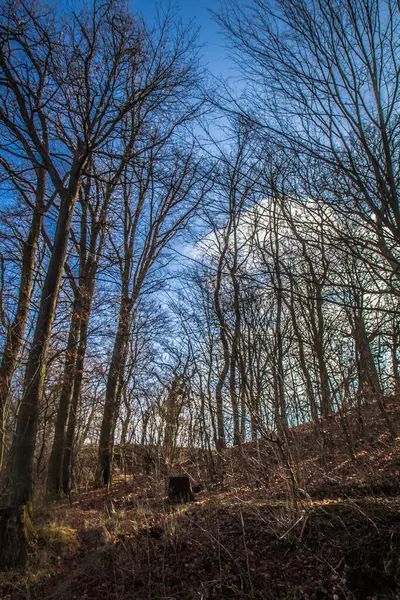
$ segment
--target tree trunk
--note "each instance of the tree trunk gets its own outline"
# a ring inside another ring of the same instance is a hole
[[[52,449],[49,461],[49,465],[47,483],[47,492],[49,499],[58,496],[61,491],[61,474],[66,430],[73,391],[77,354],[77,341],[79,330],[80,315],[79,310],[79,299],[76,298],[73,305],[70,327],[67,346],[65,354],[65,362],[62,387],[56,421]]]
[[[176,375],[173,380],[171,386],[168,390],[168,394],[166,402],[165,432],[164,437],[164,447],[165,459],[169,465],[173,464],[178,426],[178,422],[180,411],[180,407],[178,404],[179,395],[181,394],[181,379],[179,375]]]
[[[315,328],[315,349],[321,385],[321,413],[324,418],[328,418],[332,413],[332,409],[330,395],[330,388],[329,377],[326,365],[324,349],[324,329],[323,306],[322,285],[316,284],[316,304],[317,320],[318,324]]]
[[[398,354],[399,344],[399,328],[395,318],[393,319],[392,340],[392,364],[394,384],[393,388],[394,394],[398,399],[400,396],[400,370]]]
[[[286,302],[290,310],[293,329],[297,342],[299,354],[299,360],[305,383],[306,394],[311,413],[312,420],[317,427],[318,425],[318,414],[317,407],[314,395],[313,386],[306,359],[304,348],[304,341],[298,323],[294,301],[293,282],[291,278],[291,297],[290,302]]]
[[[372,400],[376,400],[389,432],[392,438],[397,437],[397,431],[393,422],[389,416],[384,405],[383,395],[381,387],[378,373],[369,343],[364,321],[361,311],[356,310],[354,316],[354,333],[360,361],[360,367],[363,378],[367,385],[367,396]]]
[[[236,374],[239,357],[239,349],[241,326],[240,297],[239,285],[236,276],[236,228],[235,231],[235,252],[234,263],[230,271],[234,292],[234,300],[235,322],[231,345],[229,373],[229,387],[232,407],[233,425],[233,445],[240,445],[241,441],[240,413],[239,408],[239,400],[237,391]]]
[[[95,288],[95,280],[100,256],[105,236],[100,235],[100,244],[97,243],[101,230],[100,224],[104,219],[108,204],[109,194],[105,198],[98,223],[92,216],[90,241],[87,253],[87,237],[88,227],[87,216],[90,193],[90,179],[83,187],[83,193],[80,201],[82,206],[80,247],[79,254],[80,263],[79,278],[79,285],[74,287],[74,299],[63,381],[63,387],[58,410],[52,453],[50,460],[48,483],[48,494],[51,496],[60,494],[61,486],[64,490],[69,488],[69,476],[66,475],[65,487],[61,485],[63,477],[63,457],[66,445],[70,446],[73,442],[75,435],[76,413],[80,396],[84,358],[86,350],[88,328]],[[70,469],[71,452],[67,457],[66,474]],[[69,428],[69,417],[71,410],[73,404],[73,415],[71,415],[71,428]],[[66,438],[68,434],[68,444]]]
[[[286,401],[285,397],[284,376],[284,360],[282,325],[282,320],[283,298],[279,259],[277,249],[277,259],[275,263],[276,277],[277,286],[275,291],[277,300],[276,317],[276,329],[274,349],[274,381],[275,403],[275,423],[279,432],[286,432],[288,426]]]
[[[218,379],[215,391],[217,426],[217,432],[218,436],[215,442],[216,448],[219,453],[226,447],[226,441],[224,425],[223,404],[223,398],[222,391],[229,368],[230,359],[228,342],[225,328],[226,326],[220,303],[220,296],[219,298],[222,276],[222,269],[225,253],[223,252],[220,257],[218,267],[216,285],[214,295],[214,301],[215,311],[218,319],[221,343],[223,348],[223,365],[218,376]]]
[[[168,501],[175,503],[183,503],[190,502],[194,501],[194,496],[191,489],[189,477],[187,476],[181,476],[177,477],[170,477],[168,483]]]
[[[73,212],[75,207],[79,188],[78,181],[75,186],[75,193],[66,193],[61,199],[54,243],[42,293],[32,346],[28,358],[24,382],[24,390],[17,420],[17,425],[10,453],[10,493],[9,500],[11,506],[17,506],[31,501],[33,492],[33,462],[40,403],[43,395],[47,354],[50,341],[51,331],[64,267]]]
[[[323,296],[323,287],[326,276],[326,271],[327,267],[325,266],[323,272],[318,275],[316,272],[315,266],[307,248],[307,245],[305,240],[297,229],[292,217],[287,211],[282,202],[281,207],[293,233],[302,246],[302,254],[309,267],[310,277],[311,282],[309,286],[308,313],[311,325],[313,344],[313,348],[317,363],[321,390],[320,399],[320,410],[323,417],[328,418],[332,413],[332,409],[330,393],[330,382],[325,359],[324,344],[325,330],[323,308],[324,299]],[[325,261],[323,246],[322,248],[322,259]],[[306,377],[307,388],[309,385]],[[313,407],[314,402],[310,405]]]
[[[29,313],[36,253],[39,238],[43,219],[43,212],[42,208],[45,189],[45,175],[41,174],[38,178],[36,208],[33,214],[27,240],[24,244],[22,256],[21,277],[18,296],[17,309],[12,323],[8,329],[0,367],[0,471],[2,470],[5,447],[5,428],[7,403],[13,375],[15,371]]]
[[[114,431],[118,414],[119,394],[121,380],[124,372],[128,347],[128,340],[131,316],[131,301],[125,297],[122,299],[117,334],[115,339],[113,352],[107,382],[105,403],[99,443],[99,448],[98,463],[95,478],[95,486],[109,485],[111,481],[111,471]]]
[[[21,567],[26,567],[28,544],[31,533],[31,526],[29,514],[25,506],[19,506],[11,508],[0,508],[0,570]]]
[[[61,469],[62,475],[62,489],[65,494],[69,494],[71,485],[70,484],[71,480],[72,464],[78,406],[80,401],[84,364],[86,352],[89,322],[94,294],[95,286],[95,269],[88,269],[87,286],[83,291],[80,287],[81,299],[81,312],[79,342],[77,353],[74,376],[72,399],[68,417],[68,422],[63,447],[62,465]]]

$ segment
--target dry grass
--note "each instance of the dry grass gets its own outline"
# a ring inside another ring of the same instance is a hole
[[[301,499],[295,510],[286,495],[285,473],[274,458],[267,462],[272,450],[264,442],[226,451],[222,486],[197,494],[197,503],[169,506],[162,492],[162,482],[145,476],[117,479],[110,489],[85,492],[57,505],[36,510],[34,520],[37,534],[30,551],[30,567],[27,573],[8,573],[0,575],[0,597],[4,600],[59,600],[63,599],[152,600],[274,599],[299,600],[396,599],[400,593],[400,501],[398,496],[400,440],[390,441],[378,416],[371,410],[367,438],[356,440],[353,459],[344,444],[338,421],[330,425],[331,448],[328,460],[322,465],[317,452],[315,433],[309,424],[293,430],[293,457],[302,483],[311,496]],[[392,417],[399,421],[400,411],[392,404]],[[183,458],[182,468],[190,472],[190,463]]]

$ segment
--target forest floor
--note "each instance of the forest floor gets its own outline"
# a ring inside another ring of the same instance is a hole
[[[34,514],[35,536],[31,543],[28,573],[10,572],[0,574],[0,599],[5,600],[37,599],[44,600],[96,599],[113,600],[209,600],[213,599],[392,600],[400,598],[400,438],[391,441],[375,406],[365,416],[365,433],[354,438],[355,424],[350,422],[345,434],[337,416],[328,427],[329,451],[322,464],[316,434],[309,424],[294,428],[292,443],[297,475],[305,491],[295,507],[288,499],[285,471],[272,460],[266,465],[267,448],[254,443],[226,451],[224,485],[203,488],[193,503],[171,505],[149,476],[119,477],[109,489],[83,492],[50,507],[37,507]],[[400,407],[393,401],[388,407],[391,418],[400,429]],[[348,442],[350,429],[352,450],[348,450],[343,435]]]

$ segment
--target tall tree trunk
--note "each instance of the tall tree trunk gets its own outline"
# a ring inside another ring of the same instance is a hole
[[[279,221],[277,213],[277,207],[274,203],[273,210],[273,220],[274,246],[272,249],[274,264],[274,271],[273,275],[274,289],[276,297],[276,324],[275,328],[274,361],[275,413],[275,422],[278,432],[286,439],[288,425],[287,412],[285,393],[284,368],[284,355],[282,325],[283,309],[283,288],[281,270],[280,242]]]
[[[73,365],[71,359],[71,370],[73,370],[73,382],[69,381],[70,374],[65,372],[65,383],[69,393],[65,398],[65,405],[60,400],[59,411],[59,436],[54,438],[53,448],[57,443],[58,449],[54,448],[54,472],[60,474],[60,484],[55,486],[50,483],[50,487],[59,491],[61,486],[64,493],[69,494],[70,487],[77,412],[81,394],[84,362],[86,352],[89,323],[94,295],[97,270],[105,239],[105,226],[110,200],[121,175],[125,159],[124,157],[107,188],[100,209],[99,204],[91,207],[92,195],[95,199],[100,197],[97,185],[93,195],[92,186],[92,180],[89,176],[83,186],[80,200],[82,208],[79,254],[80,261],[79,284],[75,289],[75,305],[74,310],[78,313],[79,325],[79,331],[75,345]],[[88,214],[91,215],[90,235],[88,244]]]
[[[29,355],[25,374],[23,395],[17,419],[17,426],[10,452],[10,488],[9,501],[11,505],[19,505],[31,502],[33,491],[33,462],[40,403],[42,399],[45,376],[46,360],[55,312],[65,261],[72,218],[79,190],[79,184],[77,180],[75,185],[70,184],[69,191],[63,194],[61,198],[54,243],[42,293],[32,346]]]
[[[82,371],[84,358],[86,349],[87,333],[95,287],[95,279],[99,260],[104,240],[104,230],[101,225],[104,221],[110,195],[107,194],[99,215],[94,207],[91,211],[92,219],[90,237],[88,245],[88,222],[87,218],[91,192],[91,180],[89,177],[81,188],[80,201],[82,208],[80,227],[79,258],[79,284],[75,283],[73,273],[69,270],[74,293],[74,299],[69,337],[67,347],[62,391],[58,409],[47,483],[47,492],[49,497],[54,497],[61,492],[62,483],[63,458],[66,440],[68,422],[71,406],[75,397],[75,413],[79,401],[82,376],[76,371]],[[72,440],[74,439],[75,429],[74,423],[72,434]],[[78,370],[77,364],[78,360],[81,366]],[[76,386],[76,396],[72,395]],[[97,243],[100,234],[100,244]]]
[[[318,412],[314,394],[312,381],[307,364],[304,348],[304,341],[301,333],[296,314],[296,310],[294,302],[294,297],[293,282],[291,277],[291,293],[290,302],[286,302],[287,305],[290,311],[293,329],[297,341],[299,356],[299,360],[305,383],[306,394],[311,413],[312,420],[317,427],[318,425]]]
[[[294,235],[301,245],[303,256],[308,265],[312,284],[309,285],[309,299],[308,304],[313,340],[313,347],[314,353],[317,363],[321,391],[320,396],[320,407],[321,413],[324,418],[328,418],[332,413],[332,409],[330,393],[330,382],[325,358],[324,345],[325,330],[323,310],[323,287],[326,277],[328,268],[323,245],[321,246],[322,256],[321,254],[323,268],[322,272],[318,274],[312,257],[310,256],[306,241],[298,230],[292,217],[285,207],[284,203],[281,201],[281,209]],[[323,230],[321,221],[321,240],[323,237]]]
[[[214,305],[219,324],[219,329],[221,342],[223,349],[223,364],[218,376],[218,379],[215,391],[217,426],[217,433],[218,437],[215,441],[216,448],[218,453],[226,447],[226,441],[224,424],[223,405],[223,397],[222,390],[229,370],[230,360],[230,355],[226,329],[227,326],[224,318],[220,301],[220,293],[222,278],[222,269],[227,245],[227,241],[225,247],[219,259],[217,274],[216,285],[214,293]]]
[[[237,349],[234,342],[232,344],[232,352],[230,357],[229,370],[229,389],[231,401],[232,408],[233,430],[233,445],[240,445],[241,440],[240,429],[240,420],[239,403],[237,391],[236,375],[237,361]]]
[[[237,261],[236,227],[234,228],[234,255],[233,264],[230,270],[234,293],[234,303],[235,321],[231,345],[229,376],[229,385],[232,408],[233,422],[233,441],[234,445],[240,445],[241,439],[241,426],[239,406],[239,400],[237,391],[236,374],[239,357],[239,350],[241,326],[241,317],[240,296],[239,285],[236,277]]]
[[[16,312],[13,321],[8,330],[3,350],[3,354],[0,366],[0,473],[2,469],[5,449],[5,431],[7,404],[14,372],[17,366],[19,353],[25,330],[30,307],[36,252],[44,215],[43,205],[44,201],[46,176],[43,170],[39,171],[37,179],[36,206],[32,216],[29,233],[23,248],[22,257],[21,275]]]
[[[314,341],[321,386],[321,412],[323,417],[326,418],[330,416],[332,412],[332,409],[330,395],[330,386],[329,377],[326,365],[324,346],[324,330],[323,305],[322,286],[317,283],[315,287],[316,289],[316,302],[317,324],[314,329],[315,342]]]
[[[282,327],[282,292],[279,266],[277,266],[277,281],[278,287],[276,291],[277,298],[276,319],[276,328],[274,350],[274,382],[275,404],[275,423],[278,430],[281,434],[285,434],[288,426],[284,384],[283,344]]]
[[[58,496],[61,490],[61,473],[67,422],[73,393],[77,354],[77,345],[78,339],[80,318],[79,299],[77,296],[73,304],[71,321],[65,357],[65,361],[62,387],[56,421],[52,449],[49,462],[47,485],[47,493],[50,498]]]
[[[118,413],[120,384],[125,367],[128,348],[128,341],[131,318],[132,301],[126,296],[122,298],[120,311],[119,320],[107,382],[105,402],[104,410],[99,443],[99,455],[95,478],[95,486],[109,485],[111,481],[111,472],[114,432]]]
[[[75,436],[77,414],[81,393],[83,376],[84,362],[86,353],[89,323],[94,295],[95,287],[95,276],[97,268],[97,263],[93,262],[88,268],[85,278],[83,277],[82,284],[79,288],[80,302],[80,322],[79,343],[76,355],[72,397],[71,402],[63,445],[62,464],[61,469],[62,489],[65,494],[69,494],[70,490],[74,440]]]
[[[246,378],[244,363],[246,359],[242,359],[242,379],[245,385],[249,400],[250,423],[251,435],[251,441],[257,441],[260,430],[261,419],[260,404],[260,398],[261,394],[260,385],[260,373],[261,351],[261,345],[254,336],[251,326],[247,325],[247,340],[246,344],[247,362],[249,366],[249,376]]]
[[[178,429],[178,422],[180,411],[180,407],[178,403],[179,397],[181,394],[181,379],[179,375],[176,375],[173,380],[168,392],[166,403],[165,430],[164,439],[164,457],[167,465],[173,465],[174,458],[175,454],[176,440]]]

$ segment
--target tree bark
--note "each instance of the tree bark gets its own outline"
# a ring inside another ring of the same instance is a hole
[[[0,367],[0,473],[2,469],[5,449],[5,431],[7,404],[13,375],[17,366],[19,353],[25,330],[30,307],[36,252],[44,214],[43,207],[46,177],[44,171],[40,170],[37,180],[36,205],[31,221],[29,233],[23,248],[22,257],[21,276],[18,296],[17,309],[12,323],[8,329]]]
[[[222,269],[226,248],[225,248],[220,257],[218,267],[216,285],[214,293],[214,305],[219,324],[219,329],[221,342],[223,349],[223,366],[219,373],[215,391],[217,426],[217,432],[218,436],[215,442],[217,453],[226,448],[226,441],[224,424],[223,405],[223,399],[222,390],[229,370],[230,358],[229,346],[225,329],[226,325],[223,314],[220,301],[220,293],[222,277]]]
[[[316,325],[313,317],[312,319],[314,334],[315,352],[317,360],[321,386],[321,413],[324,418],[328,418],[332,413],[332,409],[330,395],[330,388],[329,377],[326,365],[324,347],[324,329],[323,306],[322,286],[317,283],[315,287],[316,289],[316,303],[317,323]]]
[[[276,426],[279,432],[286,432],[288,426],[284,382],[283,344],[282,325],[282,297],[281,280],[279,270],[279,265],[277,265],[277,284],[276,295],[277,299],[276,318],[276,328],[274,348],[274,384],[275,406],[275,418]]]
[[[234,307],[235,319],[231,345],[229,372],[229,385],[232,408],[233,424],[233,441],[234,445],[240,445],[241,441],[241,426],[239,406],[239,400],[237,391],[236,374],[239,358],[239,350],[241,327],[240,292],[236,274],[237,266],[237,253],[236,226],[234,229],[234,253],[233,264],[230,269],[230,273],[232,281],[234,295],[234,299],[233,303]]]
[[[11,506],[15,506],[25,504],[31,501],[33,492],[33,462],[40,403],[43,395],[47,354],[50,341],[51,332],[65,261],[72,218],[79,190],[79,180],[73,182],[71,179],[70,188],[61,198],[54,243],[41,297],[32,346],[29,354],[24,381],[24,390],[17,420],[17,425],[10,453],[10,490],[9,501]]]
[[[315,425],[318,425],[318,412],[315,400],[312,381],[307,364],[304,348],[304,342],[297,319],[294,301],[293,284],[292,276],[291,279],[291,293],[290,302],[286,302],[287,305],[290,311],[294,334],[297,340],[300,366],[302,371],[305,383],[306,393],[307,398],[310,409],[312,419]]]
[[[173,380],[168,392],[166,403],[165,429],[164,440],[165,459],[169,464],[173,464],[174,451],[176,444],[177,431],[178,427],[178,422],[180,411],[180,407],[178,403],[179,396],[181,395],[181,379],[179,375],[176,375]]]
[[[8,508],[0,508],[0,570],[4,569],[20,567],[25,567],[27,560],[28,543],[31,533],[31,527],[30,518],[26,507],[22,506]]]
[[[78,298],[76,298],[72,308],[72,314],[67,345],[62,387],[57,414],[52,449],[49,461],[47,484],[47,494],[49,498],[53,498],[59,495],[61,488],[61,472],[65,438],[69,412],[74,386],[74,377],[76,365],[77,353],[77,345],[79,330],[80,314]]]
[[[87,277],[83,280],[86,284],[84,288],[80,287],[79,292],[81,296],[81,301],[80,305],[81,313],[79,339],[74,375],[73,390],[71,404],[68,415],[68,419],[63,447],[62,464],[61,469],[62,489],[65,494],[69,495],[72,469],[73,451],[75,436],[77,414],[81,393],[83,375],[84,363],[86,352],[89,323],[95,288],[95,273],[97,269],[97,264],[93,263],[91,268],[88,268]]]
[[[95,278],[104,241],[104,224],[110,198],[119,170],[116,174],[106,194],[99,215],[94,206],[90,212],[92,216],[89,243],[87,243],[88,233],[88,221],[87,217],[91,193],[91,179],[89,178],[82,187],[82,192],[80,200],[82,207],[81,224],[81,231],[79,245],[79,282],[73,284],[74,298],[63,380],[63,386],[58,410],[47,485],[47,493],[51,497],[60,493],[61,489],[69,489],[69,477],[66,476],[65,485],[62,486],[63,458],[66,445],[72,444],[75,436],[76,413],[80,396],[83,366],[86,349],[88,328],[95,288]],[[68,452],[66,472],[69,472],[71,456]],[[73,414],[71,414],[71,405],[73,405]],[[71,271],[70,278],[74,278]],[[68,427],[71,419],[71,428]]]
[[[95,479],[95,486],[99,487],[111,484],[111,471],[114,433],[119,405],[119,394],[121,378],[123,374],[125,367],[128,348],[128,341],[131,319],[131,300],[126,298],[122,298],[117,334],[115,339],[113,352],[107,382],[105,403],[99,443],[99,456]]]
[[[284,354],[282,324],[283,310],[283,290],[281,270],[281,255],[280,251],[279,222],[277,214],[277,207],[274,202],[273,209],[273,220],[272,224],[274,237],[274,244],[272,249],[274,269],[273,278],[276,300],[276,320],[274,350],[274,366],[275,410],[275,418],[277,430],[285,437],[288,425],[284,378]]]
[[[190,481],[188,476],[181,476],[177,477],[170,477],[168,483],[168,501],[175,503],[183,503],[190,502],[194,501],[194,496],[190,485]]]

